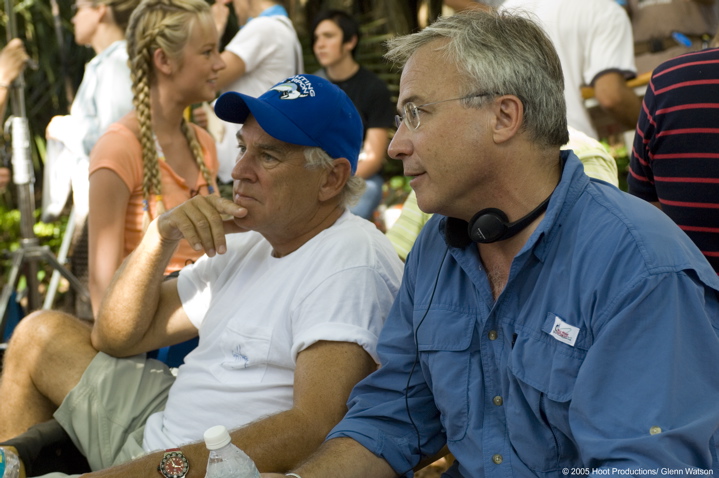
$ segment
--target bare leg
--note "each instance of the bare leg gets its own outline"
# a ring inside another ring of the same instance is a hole
[[[49,420],[56,409],[69,392],[79,381],[83,373],[97,353],[90,343],[90,325],[64,313],[52,311],[40,311],[32,314],[20,321],[11,338],[4,359],[3,372],[0,378],[0,442],[24,433],[31,426]]]

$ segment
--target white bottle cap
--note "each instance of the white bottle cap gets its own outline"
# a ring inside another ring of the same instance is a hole
[[[224,426],[219,425],[210,428],[204,432],[204,438],[205,442],[208,450],[216,450],[221,448],[225,446],[231,442],[230,434]]]

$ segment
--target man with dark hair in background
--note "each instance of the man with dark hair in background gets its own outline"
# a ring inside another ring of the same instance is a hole
[[[314,74],[327,78],[341,88],[352,100],[359,112],[362,119],[365,133],[357,174],[367,182],[367,189],[357,205],[352,208],[352,212],[369,220],[373,219],[373,213],[381,201],[383,180],[381,173],[389,140],[389,133],[393,123],[394,110],[387,86],[379,77],[357,62],[356,55],[361,35],[359,23],[347,13],[336,10],[331,10],[319,14],[314,20],[312,28],[312,43],[313,51],[318,61],[323,68]]]

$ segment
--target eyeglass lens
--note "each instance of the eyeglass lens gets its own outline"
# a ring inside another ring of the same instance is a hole
[[[417,107],[414,103],[410,102],[405,104],[403,108],[404,114],[403,116],[397,115],[395,117],[395,125],[398,130],[402,121],[404,121],[409,128],[413,129],[417,129],[419,126],[419,112]]]

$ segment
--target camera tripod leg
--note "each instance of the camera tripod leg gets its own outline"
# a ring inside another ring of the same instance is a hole
[[[74,233],[76,222],[76,215],[74,206],[73,206],[70,213],[63,238],[57,257],[58,262],[64,264],[66,261]],[[59,283],[61,274],[60,274],[59,270],[54,270],[48,288],[43,305],[43,309],[48,309],[52,308]]]
[[[88,300],[90,299],[89,293],[82,283],[65,267],[56,259],[47,246],[44,246],[43,251],[44,259],[52,266],[54,270],[58,272],[66,279],[67,279],[73,289],[84,298]]]
[[[12,293],[17,285],[23,263],[28,267],[28,273],[31,277],[27,277],[28,283],[28,293],[34,292],[30,285],[30,278],[37,276],[37,261],[41,259],[45,260],[69,282],[71,287],[81,296],[89,301],[89,293],[84,285],[66,268],[55,258],[48,246],[34,246],[23,247],[13,252],[12,265],[8,280],[4,287],[0,299],[0,338],[4,333],[6,325],[6,313]],[[30,301],[30,310],[37,310],[39,306]],[[34,291],[39,294],[35,286]]]

